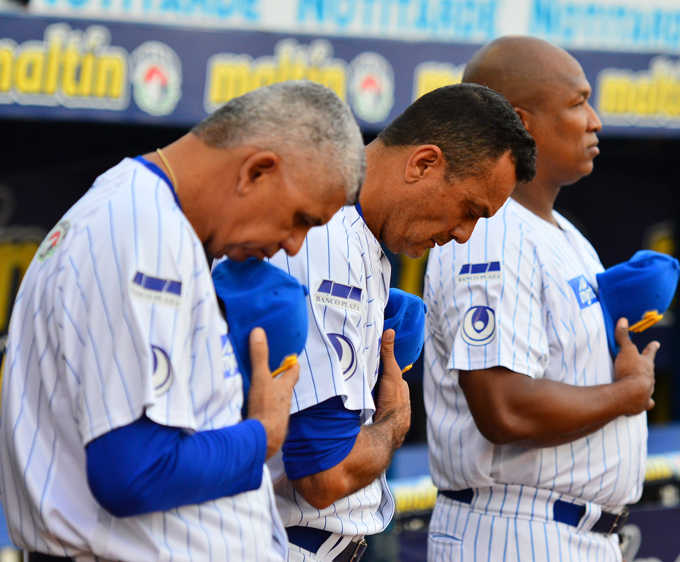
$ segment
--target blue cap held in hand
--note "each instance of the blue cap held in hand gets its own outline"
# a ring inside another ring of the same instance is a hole
[[[262,327],[266,333],[269,350],[269,367],[272,372],[278,368],[287,356],[300,354],[305,345],[308,331],[307,288],[287,273],[268,263],[252,258],[244,262],[226,260],[218,264],[214,269],[212,275],[217,296],[223,301],[226,309],[226,318],[240,370],[244,376],[244,394],[247,394],[248,381],[251,375],[251,363],[249,347],[250,332],[256,327]]]
[[[385,310],[384,326],[383,330],[393,329],[395,333],[394,354],[397,362],[402,371],[408,370],[421,354],[424,342],[425,318],[426,306],[422,299],[416,296],[398,289],[390,288],[389,297]]]
[[[677,259],[665,254],[648,250],[643,250],[638,252],[628,261],[614,266],[596,275],[599,288],[599,297],[603,311],[609,347],[613,355],[618,354],[619,348],[615,340],[615,327],[618,320],[624,316],[630,324],[629,331],[641,332],[659,321],[670,305],[676,290],[680,276],[680,264]]]

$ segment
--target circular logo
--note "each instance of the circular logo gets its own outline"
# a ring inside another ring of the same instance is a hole
[[[474,306],[467,311],[463,317],[462,330],[462,338],[468,345],[475,346],[483,346],[491,342],[495,334],[495,327],[496,327],[494,311],[490,308],[483,306]]]
[[[151,345],[154,361],[154,367],[152,381],[156,397],[160,396],[169,390],[169,388],[172,382],[172,367],[168,355],[161,348]]]
[[[335,333],[329,333],[327,335],[339,358],[341,367],[345,381],[347,380],[355,374],[358,365],[357,356],[353,345],[350,339],[343,335]]]
[[[41,244],[36,253],[37,259],[42,262],[53,254],[55,249],[62,243],[70,227],[70,223],[67,219],[60,222],[50,231],[45,239]]]
[[[138,107],[153,116],[167,115],[173,112],[181,97],[182,71],[180,59],[172,49],[163,43],[152,41],[141,44],[131,55],[131,79],[133,86],[133,96]]]
[[[369,123],[376,123],[386,119],[395,103],[394,94],[394,72],[389,62],[381,55],[371,52],[364,52],[357,56],[350,64],[350,77],[349,89],[351,105],[357,117]]]

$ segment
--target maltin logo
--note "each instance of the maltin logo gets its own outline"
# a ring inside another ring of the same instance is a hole
[[[150,41],[142,44],[131,55],[133,95],[135,101],[139,108],[153,116],[161,116],[171,114],[181,98],[182,71],[180,59],[171,48],[160,42]]]
[[[387,118],[395,102],[394,95],[394,72],[389,62],[379,54],[371,52],[366,52],[357,56],[350,65],[351,78],[349,86],[351,103],[353,109],[358,118],[370,123],[380,122]]]

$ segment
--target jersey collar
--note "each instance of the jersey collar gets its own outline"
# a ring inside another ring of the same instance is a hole
[[[355,208],[358,213],[364,222],[365,222],[365,220],[361,206],[359,202],[358,201],[355,205]]]
[[[153,173],[160,177],[167,185],[171,192],[180,210],[182,210],[181,204],[173,186],[170,180],[160,167],[153,163],[147,160],[141,156],[138,156],[133,159],[143,165]]]

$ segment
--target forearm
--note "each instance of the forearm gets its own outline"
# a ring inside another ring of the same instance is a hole
[[[495,444],[515,444],[534,447],[554,446],[574,441],[595,431],[620,416],[636,413],[631,407],[631,395],[637,392],[635,381],[623,380],[610,384],[586,387],[579,387],[545,379],[535,379],[500,368],[461,374],[460,382],[477,425],[484,436]]]
[[[144,416],[132,424],[113,430],[90,443],[87,448],[87,464],[88,482],[95,498],[112,514],[121,517],[166,510],[192,504],[197,504],[255,489],[260,487],[266,447],[266,436],[260,422],[250,421],[223,429],[199,432],[189,435],[180,429],[156,424]]]
[[[627,413],[621,402],[624,396],[621,387],[615,384],[611,384],[588,387],[577,387],[569,385],[562,385],[553,381],[541,380],[536,382],[545,387],[536,390],[537,407],[533,410],[529,405],[525,405],[528,415],[517,423],[519,430],[517,444],[534,447],[548,447],[569,443],[591,434],[615,419]]]
[[[358,435],[350,453],[342,462],[325,471],[292,481],[293,487],[312,505],[318,509],[323,509],[338,500],[362,489],[374,482],[388,467],[396,450],[401,444],[403,437],[399,437],[399,427],[396,413],[391,412],[385,414],[380,420],[370,425],[364,425]]]

